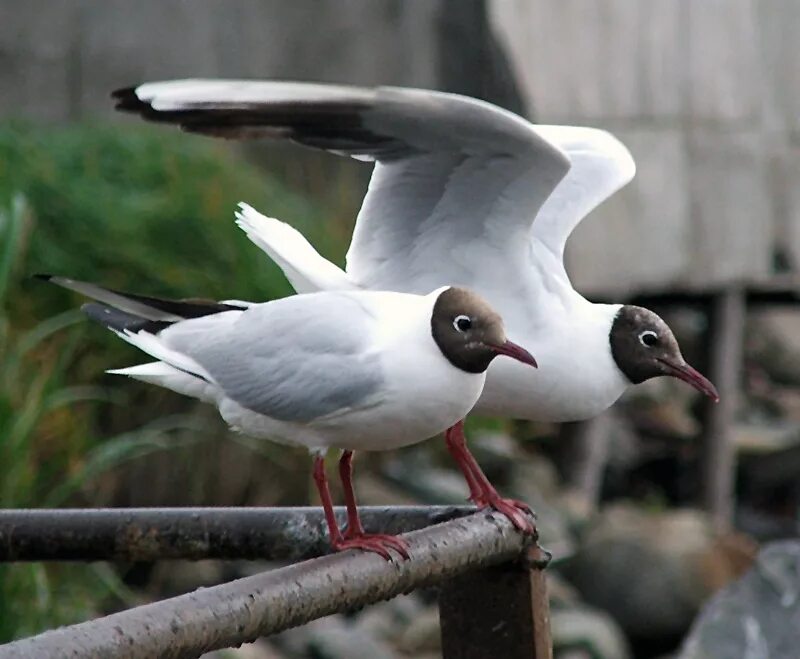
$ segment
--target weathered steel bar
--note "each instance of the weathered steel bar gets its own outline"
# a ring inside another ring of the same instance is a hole
[[[113,656],[134,659],[149,657],[175,658],[196,657],[208,651],[237,645],[338,612],[343,612],[384,600],[420,587],[439,583],[470,571],[513,561],[523,556],[532,540],[520,534],[503,515],[484,511],[407,534],[411,560],[388,562],[375,554],[352,551],[321,557],[177,597],[138,607],[102,618],[54,630],[0,647],[0,659],[40,659],[75,657],[90,659]],[[508,633],[536,633],[536,626],[526,625],[522,630],[509,629]]]
[[[0,562],[21,561],[82,561],[105,560],[139,561],[169,559],[245,559],[300,560],[328,553],[326,526],[321,508],[217,508],[48,509],[0,510]],[[396,534],[418,529],[476,512],[473,506],[407,506],[377,507],[365,506],[360,508],[366,531]],[[344,508],[336,508],[341,525],[345,520]]]
[[[440,590],[439,601],[442,641],[442,654],[444,659],[483,659],[490,657],[509,659],[552,659],[552,643],[550,634],[548,597],[542,568],[549,562],[549,555],[537,546],[530,546],[525,560],[509,563],[463,574],[442,584]]]

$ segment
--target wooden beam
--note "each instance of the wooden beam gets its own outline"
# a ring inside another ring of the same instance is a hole
[[[732,428],[737,408],[742,366],[746,300],[744,292],[741,288],[732,287],[713,297],[711,304],[708,336],[709,376],[720,392],[720,403],[706,401],[701,473],[703,507],[709,513],[716,528],[721,531],[731,528],[733,518],[735,466],[735,448],[733,444]]]
[[[566,423],[562,424],[559,435],[557,464],[563,482],[566,487],[578,493],[593,507],[598,506],[603,481],[603,477],[608,458],[612,411],[608,410],[593,418],[583,421]]]

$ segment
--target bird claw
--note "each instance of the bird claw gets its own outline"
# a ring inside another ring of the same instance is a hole
[[[535,514],[527,503],[514,499],[501,497],[495,493],[494,495],[476,497],[472,500],[479,509],[491,508],[502,514],[508,518],[516,528],[524,534],[534,535],[536,532],[536,525],[531,521],[531,517],[535,518]]]
[[[349,549],[360,549],[364,551],[374,552],[378,554],[388,561],[392,561],[392,556],[389,550],[393,550],[405,560],[410,559],[410,548],[406,540],[400,537],[386,534],[362,534],[345,537],[332,543],[334,551],[341,551]]]

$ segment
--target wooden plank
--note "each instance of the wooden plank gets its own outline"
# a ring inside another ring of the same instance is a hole
[[[595,508],[599,502],[604,472],[607,462],[610,443],[611,417],[612,412],[607,411],[593,418],[583,421],[562,424],[558,440],[558,464],[564,486],[580,494],[583,499]]]
[[[22,117],[29,120],[60,121],[67,119],[70,113],[73,69],[75,62],[76,25],[82,4],[66,0],[17,2],[13,0],[0,0],[0,114],[3,118]]]
[[[732,433],[734,417],[736,412],[742,364],[746,304],[743,289],[731,286],[712,300],[708,346],[710,361],[708,374],[719,390],[720,402],[716,404],[710,401],[705,402],[705,418],[703,444],[701,481],[703,485],[703,506],[711,516],[715,527],[721,531],[728,530],[732,524],[734,500],[735,456]]]
[[[658,289],[682,277],[691,263],[691,225],[688,176],[688,162],[682,134],[678,128],[642,128],[614,131],[620,140],[628,147],[637,163],[637,174],[632,182],[605,202],[580,223],[567,243],[566,261],[571,279],[578,290],[586,294],[623,295]]]
[[[677,117],[684,109],[685,49],[683,41],[682,3],[671,0],[653,0],[643,3],[626,0],[607,0],[602,3],[588,3],[583,0],[513,2],[493,0],[489,6],[495,28],[505,42],[531,106],[543,123],[578,123],[648,117]]]
[[[709,127],[696,127],[689,131],[689,185],[692,214],[690,240],[684,247],[691,256],[691,264],[682,280],[691,281],[710,288],[736,281],[747,281],[766,277],[771,271],[773,216],[767,184],[766,154],[764,141],[759,131],[735,131]]]
[[[485,659],[489,657],[508,659],[552,659],[552,642],[550,634],[549,607],[546,582],[542,567],[550,558],[540,547],[531,547],[526,562],[518,562],[468,573],[442,584],[439,599],[443,659]]]
[[[688,37],[689,106],[687,111],[695,121],[721,121],[731,124],[745,122],[750,125],[760,117],[763,92],[762,86],[763,74],[758,48],[759,40],[756,5],[758,0],[705,0],[701,2],[691,1],[685,3],[685,33]]]

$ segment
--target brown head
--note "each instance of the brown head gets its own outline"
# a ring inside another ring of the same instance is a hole
[[[486,371],[494,358],[499,355],[507,355],[517,360],[535,367],[537,362],[526,350],[507,339],[502,319],[483,298],[465,288],[451,287],[439,294],[434,305],[431,320],[432,337],[447,360],[457,368],[470,373],[481,373]]]
[[[719,400],[718,392],[712,383],[687,363],[682,355],[675,336],[666,323],[654,312],[638,306],[623,305],[617,314],[612,325],[610,336],[611,352],[618,367],[632,383],[638,384],[652,378],[662,376],[671,376],[683,380],[699,391],[717,401]]]

